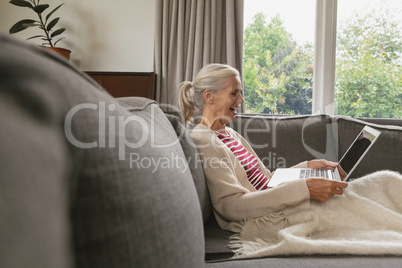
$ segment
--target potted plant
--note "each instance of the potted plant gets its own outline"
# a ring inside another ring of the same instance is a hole
[[[33,36],[27,39],[27,40],[39,38],[43,41],[42,45],[49,49],[54,50],[68,59],[69,59],[71,51],[67,49],[56,47],[56,44],[60,41],[64,39],[64,37],[60,38],[60,36],[65,30],[65,28],[61,28],[57,29],[54,28],[58,22],[60,18],[58,17],[51,19],[52,15],[65,3],[59,5],[51,11],[44,17],[43,16],[45,11],[49,8],[49,4],[41,4],[39,0],[11,0],[10,3],[16,6],[29,8],[35,12],[38,16],[38,20],[28,19],[24,19],[19,21],[12,26],[9,31],[10,34],[14,34],[24,30],[31,27],[39,27],[43,32],[43,34]],[[58,38],[56,41],[53,39]]]

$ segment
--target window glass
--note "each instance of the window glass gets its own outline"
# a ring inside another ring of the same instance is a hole
[[[395,118],[402,118],[402,14],[402,1],[398,0],[338,0],[338,17],[335,86],[335,114],[359,117]]]
[[[315,19],[315,0],[280,0],[245,0],[244,58],[244,82],[245,108],[247,113],[299,114],[311,114],[312,106],[312,96],[314,43]]]

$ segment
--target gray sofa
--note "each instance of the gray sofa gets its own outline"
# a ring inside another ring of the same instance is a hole
[[[0,35],[0,241],[0,267],[222,267],[265,267],[272,266],[311,267],[318,266],[341,267],[397,267],[402,265],[402,258],[390,256],[297,256],[275,257],[247,260],[228,260],[233,254],[227,245],[231,233],[219,229],[214,219],[200,160],[193,144],[179,116],[163,113],[155,101],[142,98],[127,98],[115,99],[86,75],[64,60],[41,49]],[[365,123],[383,131],[381,137],[353,175],[356,178],[370,172],[382,169],[401,171],[402,127],[385,125],[378,121],[374,123],[343,117],[332,117],[325,115],[278,117],[251,115],[239,115],[232,127],[249,139],[259,155],[270,169],[282,166],[290,166],[298,162],[319,157],[335,160],[343,153]],[[401,120],[395,120],[395,125],[401,125]]]

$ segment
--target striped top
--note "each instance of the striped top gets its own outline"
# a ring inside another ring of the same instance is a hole
[[[230,149],[239,161],[242,166],[246,172],[249,182],[258,190],[264,190],[268,188],[267,185],[269,180],[258,168],[258,159],[252,154],[243,147],[243,145],[236,140],[226,131],[226,135],[218,132],[215,132],[220,140]]]

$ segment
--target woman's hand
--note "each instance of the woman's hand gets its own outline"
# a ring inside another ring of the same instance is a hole
[[[310,194],[310,198],[313,199],[324,202],[335,195],[342,195],[343,193],[343,189],[347,187],[349,183],[336,181],[326,179],[316,178],[307,178],[306,181]]]
[[[332,170],[336,168],[338,169],[339,174],[341,178],[343,181],[347,174],[338,163],[333,162],[325,160],[319,159],[316,160],[312,160],[307,162],[308,169],[309,168],[316,169],[327,169]]]

